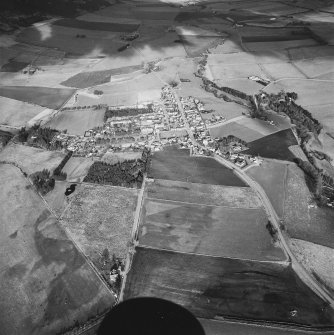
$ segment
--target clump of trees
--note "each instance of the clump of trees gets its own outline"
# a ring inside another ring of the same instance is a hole
[[[54,178],[50,176],[50,171],[46,169],[41,170],[43,171],[38,171],[30,175],[30,177],[32,181],[38,192],[39,192],[43,195],[47,194],[50,191],[54,188],[55,184],[55,180]]]
[[[84,179],[84,182],[88,182],[102,184],[109,184],[118,186],[131,187],[135,187],[140,188],[142,183],[144,174],[148,172],[151,162],[151,153],[149,149],[145,148],[140,159],[136,160],[127,160],[114,164],[110,164],[100,161],[94,162],[92,166],[91,166],[87,175]]]
[[[223,137],[218,139],[216,139],[217,148],[218,148],[223,152],[225,152],[229,150],[231,145],[234,144],[240,145],[242,147],[247,147],[247,142],[233,135],[228,135],[227,137]]]
[[[52,144],[52,140],[59,132],[58,130],[47,127],[43,128],[39,125],[35,125],[28,129],[24,127],[20,129],[16,138],[20,142],[24,143],[25,142],[32,146],[40,147],[44,148],[48,150],[58,150],[63,148],[60,143],[56,141]]]
[[[274,226],[273,224],[269,219],[266,225],[266,227],[270,234],[273,239],[274,242],[277,242],[278,240],[278,231]]]
[[[153,108],[153,104],[148,104],[146,107],[142,108],[135,107],[131,108],[123,108],[118,110],[112,109],[107,109],[104,115],[104,122],[105,122],[110,118],[115,117],[134,116],[142,114],[152,113],[154,112]]]
[[[94,94],[97,95],[103,95],[104,92],[101,90],[94,90]]]

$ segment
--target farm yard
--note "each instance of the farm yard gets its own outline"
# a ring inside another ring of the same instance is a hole
[[[278,322],[318,326],[331,325],[334,321],[334,314],[332,310],[328,309],[323,310],[324,302],[299,280],[290,267],[275,263],[268,263],[252,262],[223,258],[184,254],[167,251],[137,247],[131,270],[128,277],[125,289],[125,299],[141,296],[151,296],[163,298],[182,305],[199,317],[214,319],[217,315],[256,320],[258,319]],[[301,312],[292,318],[290,312],[293,308]]]
[[[249,155],[258,156],[275,159],[291,161],[294,159],[294,155],[292,153],[289,149],[290,146],[298,144],[298,143],[291,129],[286,129],[261,138],[247,143],[248,149],[242,152]]]
[[[143,215],[139,237],[139,245],[185,253],[245,259],[274,261],[287,259],[280,248],[274,246],[270,235],[266,227],[267,218],[263,209],[234,208],[215,206],[206,206],[182,202],[159,200],[147,200],[143,209]]]
[[[73,326],[77,323],[84,323],[90,318],[109,309],[114,304],[114,298],[92,270],[78,250],[46,209],[44,204],[40,198],[32,189],[19,170],[15,166],[0,164],[0,183],[3,189],[0,194],[1,204],[1,244],[6,252],[2,253],[1,260],[0,289],[2,293],[0,323],[2,332],[6,334],[43,333],[58,333]]]
[[[104,122],[104,117],[105,109],[99,109],[85,108],[87,109],[66,110],[60,111],[51,121],[47,123],[47,126],[61,131],[66,130],[69,134],[78,135],[84,135],[85,131],[86,131],[95,127],[102,126]]]
[[[191,183],[169,180],[155,179],[154,182],[147,182],[147,197],[151,199],[158,199],[175,201],[179,201],[181,202],[186,200],[187,203],[218,206],[244,208],[257,208],[261,207],[261,202],[260,200],[252,189],[247,187],[232,187],[228,186]]]
[[[176,149],[172,150],[166,150],[154,153],[152,157],[152,164],[148,176],[155,179],[162,179],[207,184],[234,186],[242,186],[247,187],[242,180],[237,177],[233,172],[233,171],[225,167],[212,158],[204,157],[195,157],[189,156],[189,153],[185,150],[179,150]]]
[[[75,92],[75,90],[66,88],[61,89],[61,88],[36,87],[30,86],[31,87],[24,86],[0,86],[0,96],[21,101],[53,109],[57,109],[61,107]]]
[[[247,170],[247,174],[258,183],[264,190],[279,217],[282,217],[284,213],[284,203],[286,186],[287,164],[266,160],[264,160],[260,166],[254,166]]]
[[[44,169],[48,169],[52,172],[61,162],[65,156],[65,154],[59,151],[50,151],[32,147],[18,144],[11,143],[4,148],[0,153],[0,161],[5,162],[12,163],[17,165],[25,172],[29,175],[37,171],[40,171]]]
[[[65,212],[61,221],[62,226],[67,228],[73,238],[83,251],[93,262],[98,268],[101,266],[100,261],[103,250],[107,248],[110,254],[125,260],[126,256],[132,228],[134,220],[134,213],[136,208],[137,192],[138,191],[119,187],[101,186],[82,184],[79,190],[75,192],[69,208]]]

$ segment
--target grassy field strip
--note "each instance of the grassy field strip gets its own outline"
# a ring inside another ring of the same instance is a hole
[[[243,257],[242,258],[236,257],[225,256],[209,255],[196,252],[197,253],[189,252],[179,251],[169,249],[153,247],[147,245],[141,244],[140,243],[140,248],[159,251],[163,251],[171,253],[188,255],[199,256],[214,258],[219,259],[223,259],[236,260],[252,262],[257,263],[280,264],[286,266],[287,266],[291,263],[288,259],[279,261],[280,260],[258,260],[250,259]]]
[[[154,201],[167,202],[182,204],[196,205],[206,207],[211,207],[226,208],[235,209],[239,209],[242,207],[238,206],[219,205],[209,204],[203,204],[199,203],[182,201],[166,199],[156,198],[146,197],[145,199]],[[258,210],[259,207],[250,207],[246,209],[253,210]],[[229,186],[232,187],[234,186]]]
[[[132,228],[131,237],[132,241],[133,242],[135,247],[136,242],[138,239],[138,233],[141,214],[142,208],[143,206],[144,192],[146,180],[145,174],[144,176],[142,186],[137,199],[137,205],[134,219],[134,223]],[[118,301],[120,302],[123,301],[124,292],[127,276],[131,268],[131,266],[134,254],[134,247],[129,247],[126,260],[124,274],[122,281],[122,284],[120,292]]]

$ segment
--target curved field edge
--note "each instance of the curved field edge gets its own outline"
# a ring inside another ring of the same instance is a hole
[[[59,333],[66,329],[85,322],[109,309],[114,303],[114,297],[92,270],[85,259],[65,233],[58,225],[56,220],[45,207],[40,197],[32,190],[30,185],[17,168],[7,164],[0,164],[0,178],[3,189],[0,195],[1,202],[2,224],[1,245],[7,252],[1,256],[1,271],[0,289],[3,294],[0,305],[0,323],[2,331],[6,334],[31,333],[36,332],[40,334],[49,333]]]

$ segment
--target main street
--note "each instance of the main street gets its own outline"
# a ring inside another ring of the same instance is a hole
[[[255,181],[251,178],[241,169],[229,161],[218,155],[214,155],[214,157],[218,162],[234,171],[236,175],[253,189],[257,193],[261,200],[265,209],[269,219],[277,230],[278,238],[282,247],[286,254],[290,259],[292,267],[295,272],[299,277],[311,290],[325,301],[332,307],[334,308],[334,300],[331,296],[307,271],[298,261],[289,246],[280,226],[280,219],[263,188]],[[190,138],[193,144],[203,149],[207,149],[197,142],[187,120],[182,104],[177,94],[173,88],[171,88],[172,91],[177,104],[180,111]]]

